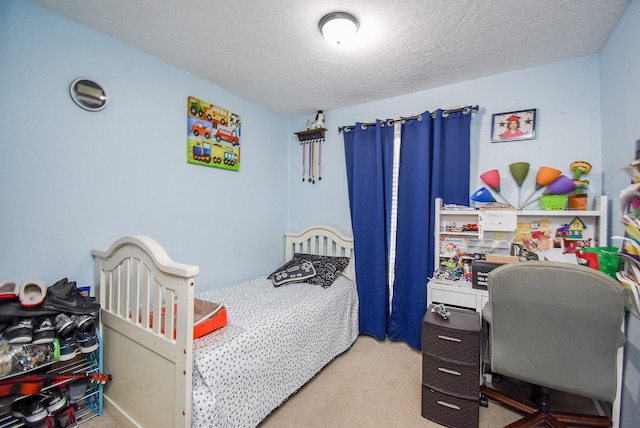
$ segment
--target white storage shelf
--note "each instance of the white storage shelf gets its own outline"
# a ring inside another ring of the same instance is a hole
[[[443,202],[441,198],[436,199],[434,241],[434,267],[437,269],[441,262],[451,257],[453,253],[446,251],[441,251],[441,238],[448,238],[455,242],[455,238],[491,240],[490,239],[511,241],[515,236],[518,230],[497,232],[483,231],[478,219],[481,210],[463,210],[443,209]],[[517,223],[532,223],[547,221],[550,225],[550,233],[552,238],[557,227],[571,222],[575,217],[579,217],[586,226],[583,237],[586,240],[591,239],[590,246],[604,246],[608,245],[607,226],[607,196],[601,196],[593,198],[593,209],[582,211],[552,210],[516,211]],[[462,280],[432,279],[427,286],[427,305],[434,303],[440,303],[474,309],[479,312],[488,299],[488,292],[484,289],[474,289],[469,281]],[[547,250],[538,252],[539,258],[577,263],[575,254],[563,254],[563,248],[551,248]],[[461,231],[464,225],[474,224],[478,226],[478,231]]]

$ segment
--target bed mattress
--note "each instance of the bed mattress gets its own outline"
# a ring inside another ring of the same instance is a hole
[[[341,274],[329,288],[306,283],[295,283],[275,288],[271,280],[262,277],[225,288],[199,293],[197,298],[223,304],[227,310],[227,326],[196,340],[194,346],[193,391],[193,427],[255,427],[276,408],[308,381],[335,357],[348,349],[358,336],[358,301],[355,283]]]

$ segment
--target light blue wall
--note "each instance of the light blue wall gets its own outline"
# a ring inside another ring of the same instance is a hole
[[[295,137],[289,136],[291,174],[289,181],[289,227],[294,230],[316,222],[325,222],[351,234],[342,139],[336,127],[376,119],[406,116],[437,108],[478,103],[481,108],[472,121],[472,154],[471,189],[483,186],[477,176],[486,170],[499,168],[502,178],[502,194],[510,201],[517,201],[517,189],[508,171],[508,164],[517,161],[529,161],[533,170],[523,185],[523,194],[527,196],[534,187],[536,169],[540,166],[556,167],[570,176],[569,164],[575,160],[587,160],[594,168],[586,177],[590,182],[589,194],[604,194],[610,197],[610,236],[623,233],[618,218],[620,213],[617,202],[618,193],[630,180],[619,168],[633,160],[635,139],[640,139],[640,125],[636,104],[640,98],[640,26],[640,0],[631,0],[627,10],[601,54],[526,69],[347,108],[325,112],[327,133],[323,151],[323,181],[314,185],[301,182],[302,151]],[[634,317],[628,317],[621,427],[628,428],[640,426],[640,321]],[[530,108],[539,109],[535,140],[505,143],[490,143],[491,115],[495,113]],[[307,117],[291,120],[291,132],[305,129]]]
[[[104,248],[123,235],[146,234],[160,242],[174,260],[201,266],[196,290],[218,287],[257,276],[278,266],[282,259],[287,206],[273,202],[286,198],[287,175],[286,150],[288,120],[223,89],[81,25],[23,0],[0,1],[0,279],[43,279],[49,284],[64,276],[84,284],[93,284],[91,248]],[[237,172],[186,164],[186,97],[195,96],[242,114],[241,169]],[[112,102],[102,112],[92,113],[79,109],[69,97],[68,86],[76,77],[91,77],[107,87]]]
[[[323,181],[314,185],[302,182],[302,150],[295,137],[290,137],[290,161],[292,174],[289,180],[290,195],[289,226],[293,230],[315,222],[326,222],[347,232],[351,232],[342,135],[337,132],[338,126],[381,119],[412,115],[441,108],[464,105],[480,105],[472,120],[472,152],[471,191],[485,185],[478,177],[489,169],[499,169],[501,176],[501,194],[515,205],[518,201],[518,188],[509,172],[508,165],[519,160],[531,163],[531,171],[523,185],[523,201],[535,188],[535,175],[539,166],[552,166],[571,176],[570,163],[576,160],[587,160],[594,167],[587,177],[590,181],[589,194],[601,195],[602,164],[600,154],[600,116],[599,63],[596,55],[580,58],[493,76],[361,105],[326,112],[326,141],[323,146]],[[538,116],[535,139],[503,143],[490,143],[491,114],[536,108]],[[292,131],[305,129],[307,117],[291,121]],[[538,209],[537,203],[527,209]]]
[[[604,182],[604,191],[615,199],[610,212],[612,223],[612,234],[622,235],[623,229],[618,219],[621,213],[616,198],[621,189],[628,185],[630,181],[628,175],[620,170],[621,166],[628,165],[635,157],[635,141],[640,139],[640,121],[638,113],[638,100],[640,100],[640,31],[640,0],[631,0],[624,14],[600,55],[601,62],[602,148],[603,163],[607,172]],[[640,426],[640,320],[634,317],[628,317],[627,334],[628,341],[625,351],[625,366],[621,426],[627,428]]]
[[[323,222],[351,234],[342,139],[336,127],[379,118],[390,118],[459,105],[478,104],[481,108],[472,121],[472,190],[480,186],[479,174],[495,167],[501,171],[503,195],[514,202],[518,191],[508,172],[508,163],[528,160],[534,172],[541,165],[557,167],[569,175],[568,164],[581,158],[593,164],[590,194],[604,193],[613,199],[629,180],[619,171],[634,155],[634,140],[640,138],[640,124],[634,106],[640,94],[640,29],[640,2],[633,0],[601,54],[508,73],[327,112],[327,137],[322,149],[322,182],[302,183],[302,151],[293,132],[305,129],[308,117],[287,120],[229,92],[112,39],[27,2],[12,0],[0,2],[0,278],[56,280],[65,275],[83,284],[93,283],[91,248],[104,247],[124,234],[147,234],[158,240],[175,260],[201,266],[198,290],[218,287],[262,274],[281,262],[283,232]],[[243,114],[241,171],[237,173],[190,165],[185,162],[185,105],[190,94]],[[489,142],[491,114],[537,107],[539,116],[536,140],[496,144]],[[623,427],[637,426],[640,359],[640,323],[635,319],[630,323],[623,403]],[[68,86],[75,77],[92,77],[107,86],[112,103],[102,113],[88,113],[77,108],[68,97]],[[525,194],[534,187],[533,171],[523,186]],[[611,217],[615,220],[619,212],[612,202]],[[618,223],[612,220],[613,233],[620,233]]]

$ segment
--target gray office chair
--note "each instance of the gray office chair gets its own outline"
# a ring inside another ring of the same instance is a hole
[[[568,263],[535,261],[504,265],[492,271],[488,278],[489,301],[483,309],[483,319],[489,324],[490,372],[524,381],[533,385],[532,405],[483,385],[480,393],[528,415],[508,427],[529,427],[545,423],[552,427],[562,427],[566,424],[611,427],[611,419],[604,416],[551,412],[549,390],[558,390],[613,403],[617,388],[617,351],[624,343],[624,336],[621,330],[625,309],[624,290],[618,281],[594,269]]]

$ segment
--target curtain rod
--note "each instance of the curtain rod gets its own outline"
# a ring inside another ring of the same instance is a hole
[[[452,113],[461,112],[467,114],[472,111],[476,111],[480,108],[477,104],[476,106],[444,110],[442,113],[444,118],[445,117]],[[405,117],[401,117],[397,119],[390,119],[385,121],[388,125],[396,122],[409,120],[413,120],[421,118],[421,115],[415,115],[413,116]],[[353,129],[356,125],[350,125],[346,126],[338,127],[339,134],[343,129],[347,132]],[[374,126],[377,122],[369,122],[367,123],[363,123],[362,126]],[[435,113],[431,113],[432,118],[435,118]]]

